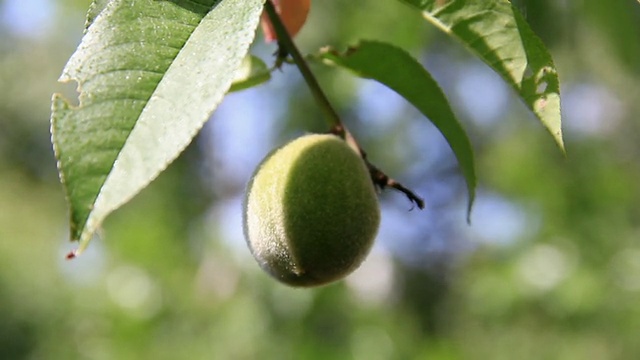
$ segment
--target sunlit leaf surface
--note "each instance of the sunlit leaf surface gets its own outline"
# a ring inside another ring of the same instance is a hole
[[[508,0],[401,0],[424,12],[425,18],[444,32],[455,37],[498,73],[513,87],[524,102],[539,119],[552,135],[560,148],[564,151],[564,146],[561,128],[560,97],[559,80],[553,60],[544,44],[533,32],[523,17]]]
[[[66,65],[60,80],[64,82],[76,81],[80,92],[78,105],[74,105],[59,95],[54,96],[52,114],[52,135],[60,173],[71,208],[71,238],[81,242],[79,251],[85,246],[106,216],[140,191],[173,161],[189,143],[217,106],[229,88],[254,36],[264,0],[204,0],[197,2],[186,0],[159,1],[155,0],[111,0],[106,6],[93,4],[104,10],[94,12],[95,17],[78,48]]]

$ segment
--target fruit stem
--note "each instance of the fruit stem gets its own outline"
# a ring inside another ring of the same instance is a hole
[[[381,189],[389,187],[401,192],[406,195],[411,202],[417,205],[419,209],[424,209],[424,201],[412,191],[396,181],[390,178],[383,172],[368,161],[366,157],[366,154],[343,124],[338,114],[333,107],[308,66],[307,62],[301,54],[284,25],[271,0],[266,0],[264,7],[267,15],[272,24],[278,40],[278,45],[277,58],[275,67],[278,68],[286,61],[289,54],[292,57],[293,61],[298,68],[319,106],[325,114],[330,126],[329,132],[342,138],[356,151],[360,154],[369,169],[372,181]]]
[[[346,131],[338,114],[333,107],[308,66],[304,58],[299,51],[285,27],[271,0],[265,2],[265,10],[272,24],[277,36],[279,47],[278,53],[279,61],[286,57],[286,52],[290,55],[298,68],[319,106],[325,114],[331,128],[331,132],[345,139]]]

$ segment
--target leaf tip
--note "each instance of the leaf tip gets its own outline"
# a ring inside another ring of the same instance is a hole
[[[561,130],[560,130],[553,134],[553,136],[558,147],[562,154],[562,155],[566,157],[567,154],[566,149]]]
[[[79,244],[77,248],[76,249],[71,251],[67,254],[65,258],[68,260],[71,260],[76,258],[80,256],[86,249],[89,243],[92,238],[92,233],[89,232],[85,230],[82,234],[79,240]],[[76,239],[72,239],[72,241],[76,241]]]
[[[467,204],[466,215],[466,221],[468,225],[471,225],[471,216],[473,207],[475,200],[475,185],[476,187],[475,181],[473,184],[469,184],[468,186],[469,196]]]
[[[75,259],[78,255],[76,250],[72,250],[74,251],[69,252],[65,257],[66,260],[70,260]]]

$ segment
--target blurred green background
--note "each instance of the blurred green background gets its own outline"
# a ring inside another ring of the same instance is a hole
[[[307,53],[327,44],[343,47],[361,38],[393,41],[418,57],[439,81],[471,136],[477,157],[479,193],[470,226],[465,221],[466,192],[453,155],[437,131],[399,97],[375,83],[355,79],[346,73],[314,67],[321,82],[374,163],[427,199],[426,211],[415,210],[401,194],[386,191],[381,195],[383,223],[373,252],[360,269],[344,281],[317,289],[292,289],[275,282],[258,268],[243,241],[240,216],[242,190],[254,167],[271,148],[305,131],[325,131],[326,125],[294,68],[287,67],[266,85],[229,96],[190,148],[153,184],[108,220],[101,235],[81,258],[65,262],[64,255],[74,247],[68,242],[67,210],[49,139],[49,103],[53,91],[74,96],[74,86],[55,82],[81,37],[88,0],[0,0],[0,359],[640,359],[640,120],[640,4],[632,0],[604,1],[513,0],[555,57],[562,83],[564,127],[568,153],[565,159],[542,127],[493,72],[398,1],[315,1],[308,24],[296,39]],[[258,40],[253,52],[268,60],[274,48]]]

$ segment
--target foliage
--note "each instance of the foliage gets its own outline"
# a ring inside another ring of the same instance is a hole
[[[211,1],[201,4],[188,1],[115,0],[93,2],[87,18],[87,30],[82,42],[65,67],[60,81],[76,81],[80,90],[79,105],[74,107],[57,95],[53,98],[52,133],[61,176],[71,208],[71,238],[81,243],[75,254],[82,252],[106,217],[145,187],[180,154],[218,105],[224,93],[229,91],[257,25],[263,0],[240,4],[230,1]],[[508,0],[440,2],[433,1],[407,1],[446,33],[459,39],[505,79],[551,132],[562,149],[559,84],[555,67],[545,47]],[[476,179],[471,144],[437,84],[420,64],[395,46],[364,42],[357,51],[331,58],[333,64],[343,66],[379,81],[395,90],[422,111],[440,130],[453,148],[467,182],[470,214],[475,193]],[[288,1],[280,4],[283,18],[288,23],[287,5],[295,8],[300,2],[302,11],[291,11],[296,31],[306,18],[309,2]],[[256,78],[248,77],[240,86],[258,85],[266,79],[260,70]],[[290,52],[296,62],[300,62],[294,49],[280,49]],[[268,40],[274,37],[273,30],[268,26]],[[320,107],[331,106],[321,101]],[[289,45],[283,38],[279,44]]]
[[[483,1],[479,0],[443,2],[437,1],[403,0],[424,12],[425,18],[448,34],[455,37],[461,41],[497,72],[516,90],[527,105],[539,118],[553,136],[561,148],[563,148],[560,115],[560,89],[557,73],[552,59],[545,46],[533,32],[521,14],[507,1]]]
[[[80,37],[89,1],[59,0],[43,20],[29,7],[32,31],[19,30],[7,14],[29,6],[27,1],[0,0],[0,277],[0,359],[266,358],[345,359],[513,359],[632,359],[640,357],[636,331],[640,325],[640,248],[637,240],[640,221],[639,104],[640,7],[637,2],[517,0],[512,2],[547,46],[562,77],[563,125],[566,159],[501,77],[410,8],[391,1],[315,2],[309,20],[296,40],[305,53],[316,54],[321,45],[332,44],[341,51],[361,38],[398,45],[427,68],[445,94],[472,143],[479,182],[471,226],[464,223],[465,181],[456,167],[456,159],[445,139],[416,109],[387,88],[325,66],[312,67],[343,119],[377,164],[428,198],[426,211],[412,211],[403,197],[387,192],[381,195],[382,225],[376,247],[361,269],[341,283],[313,290],[292,290],[277,283],[257,269],[239,233],[242,185],[265,152],[308,128],[326,130],[315,104],[294,70],[286,66],[262,86],[228,95],[192,145],[148,187],[104,223],[104,236],[73,262],[62,258],[70,250],[67,211],[49,139],[50,94],[59,91],[73,99],[73,86],[62,86],[55,81]],[[266,60],[276,48],[256,41],[251,52]]]
[[[453,150],[460,164],[462,172],[466,179],[469,195],[469,214],[475,194],[476,179],[472,147],[463,128],[457,120],[444,94],[428,72],[406,52],[394,46],[380,42],[364,41],[355,46],[350,48],[343,55],[332,49],[324,49],[319,56],[330,64],[351,70],[361,77],[374,79],[394,90],[428,117],[445,137]]]
[[[116,1],[108,3],[90,23],[82,42],[63,70],[62,81],[76,80],[81,91],[78,107],[73,107],[59,96],[54,96],[52,114],[52,137],[61,175],[71,207],[71,237],[86,245],[107,215],[135,195],[162,171],[186,147],[228,90],[245,55],[257,24],[262,2],[258,0],[241,3],[228,1],[207,3],[150,1]]]

